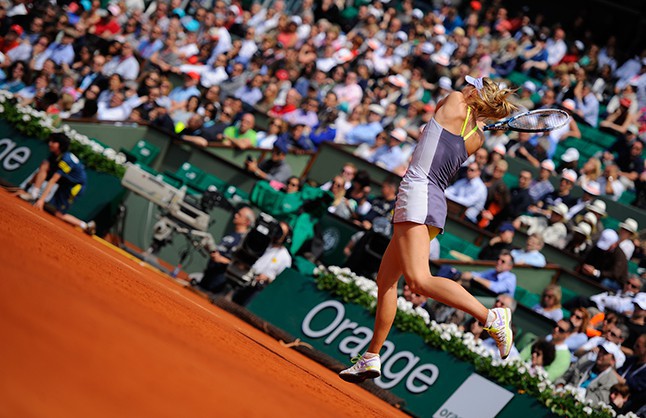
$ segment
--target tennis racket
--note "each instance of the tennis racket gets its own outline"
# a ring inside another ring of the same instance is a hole
[[[570,117],[568,113],[559,109],[539,109],[522,113],[508,119],[484,126],[483,130],[511,130],[521,132],[542,132],[549,131],[560,128],[569,122]]]

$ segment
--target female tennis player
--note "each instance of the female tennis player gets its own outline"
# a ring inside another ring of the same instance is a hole
[[[468,85],[460,92],[452,92],[438,104],[434,118],[427,124],[412,157],[409,167],[400,184],[393,220],[394,225],[393,236],[384,254],[377,276],[378,300],[373,337],[366,353],[357,357],[353,366],[340,372],[340,378],[350,382],[359,382],[381,376],[380,351],[392,326],[397,308],[397,290],[398,280],[403,274],[408,285],[413,292],[427,296],[468,313],[482,323],[495,340],[503,359],[508,356],[513,342],[511,327],[511,311],[507,308],[487,309],[461,285],[449,279],[433,276],[430,271],[428,257],[431,240],[444,229],[447,207],[444,191],[451,179],[467,158],[484,144],[484,120],[497,120],[508,117],[515,108],[507,99],[514,92],[500,87],[490,79],[467,77]]]

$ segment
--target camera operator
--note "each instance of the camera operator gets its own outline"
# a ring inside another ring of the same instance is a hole
[[[243,206],[235,212],[232,222],[234,227],[233,232],[224,236],[210,256],[208,263],[201,280],[197,285],[204,290],[215,292],[221,290],[226,283],[225,272],[231,260],[231,256],[236,247],[238,247],[255,222],[255,215],[252,209],[247,206]]]
[[[253,284],[251,285],[230,290],[226,296],[241,306],[245,306],[266,286],[275,280],[284,270],[292,265],[292,258],[286,247],[291,235],[291,230],[289,226],[286,222],[280,221],[281,233],[274,238],[269,246],[261,256],[256,261],[250,269],[249,273],[253,278]]]
[[[292,174],[292,168],[285,160],[288,150],[287,145],[283,142],[278,142],[274,144],[270,159],[265,158],[262,162],[259,163],[252,158],[248,157],[245,163],[245,168],[262,179],[269,181],[275,181],[285,185]]]

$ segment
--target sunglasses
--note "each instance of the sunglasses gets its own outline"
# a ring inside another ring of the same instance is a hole
[[[625,284],[627,285],[627,286],[634,289],[640,289],[641,287],[641,285],[639,284],[634,284],[629,282]]]
[[[583,316],[576,314],[571,316],[573,317],[571,318],[575,318],[578,319],[583,320]]]
[[[333,186],[342,187],[345,185],[341,183],[335,183],[337,182],[333,183]]]
[[[300,185],[300,184],[295,182],[292,182],[288,183],[288,186],[297,187],[301,186]]]
[[[556,326],[555,329],[559,331],[561,333],[566,333],[570,331],[566,329],[564,329],[564,328],[560,326]]]
[[[623,335],[615,333],[611,332],[609,332],[608,335],[611,336],[612,336],[619,339],[623,337],[621,336]]]

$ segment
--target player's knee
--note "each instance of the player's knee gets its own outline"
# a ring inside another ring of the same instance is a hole
[[[406,276],[406,281],[409,287],[412,292],[417,294],[421,294],[422,290],[421,282],[421,278],[420,278],[416,276]]]

